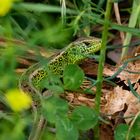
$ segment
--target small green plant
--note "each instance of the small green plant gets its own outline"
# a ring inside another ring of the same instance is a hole
[[[69,108],[68,103],[63,99],[62,99],[55,94],[54,95],[46,99],[43,99],[42,105],[43,113],[44,117],[46,118],[48,122],[55,124],[56,128],[56,136],[57,140],[67,140],[65,139],[71,140],[69,139],[77,140],[79,136],[79,133],[77,132],[81,131],[79,130],[86,131],[92,128],[97,124],[98,120],[98,116],[94,110],[86,106],[81,106],[73,108],[75,109],[69,110]],[[68,65],[65,69],[63,74],[64,88],[68,90],[75,90],[79,88],[84,78],[84,74],[82,70],[76,65]]]
[[[130,125],[130,126],[126,124],[121,124],[117,126],[119,127],[116,127],[115,132],[115,140],[129,140],[134,139],[139,140],[140,136],[139,129],[140,131],[140,115],[139,115],[140,113],[138,113],[133,120]]]

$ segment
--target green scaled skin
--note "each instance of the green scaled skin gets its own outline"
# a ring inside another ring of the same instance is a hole
[[[19,86],[23,89],[22,83],[24,84],[29,82],[29,88],[31,88],[30,90],[34,89],[36,91],[40,91],[40,87],[39,86],[41,81],[48,75],[48,71],[49,71],[54,74],[62,75],[64,69],[66,65],[73,64],[78,64],[82,61],[88,57],[88,55],[89,55],[93,54],[99,50],[100,50],[101,46],[101,40],[96,38],[90,37],[91,38],[87,38],[81,39],[72,43],[66,47],[66,49],[59,54],[59,55],[55,57],[46,64],[46,66],[39,66],[38,69],[34,69],[34,67],[33,66],[27,70],[28,71],[24,73],[20,82],[21,86]],[[30,74],[29,76],[28,74],[29,72]],[[28,79],[27,76],[27,74],[28,75]],[[36,65],[35,67],[37,67]]]

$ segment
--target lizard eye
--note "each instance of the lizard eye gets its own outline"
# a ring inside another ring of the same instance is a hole
[[[88,46],[91,44],[89,42],[85,42],[85,45]]]

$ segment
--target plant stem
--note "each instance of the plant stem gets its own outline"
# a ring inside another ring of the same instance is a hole
[[[133,1],[132,12],[130,18],[128,27],[135,27],[136,25],[137,20],[140,14],[140,0],[135,0]],[[130,41],[131,41],[132,35],[129,31],[128,33],[127,31],[125,39],[123,43],[123,46],[128,45],[129,45]],[[128,51],[128,47],[124,47],[122,51],[121,58],[122,61],[127,55]]]
[[[103,71],[105,59],[106,49],[107,39],[108,33],[109,21],[111,10],[112,4],[111,0],[108,0],[107,2],[105,15],[104,24],[104,29],[102,35],[102,44],[101,44],[102,46],[100,52],[100,56],[98,70],[97,81],[96,90],[95,105],[95,110],[99,116],[100,112],[100,105],[101,97],[101,93],[103,78]],[[97,140],[99,140],[99,121],[98,124],[96,126],[95,131],[95,135],[94,139]]]
[[[46,125],[46,122],[43,116],[44,115],[38,115],[38,116],[35,121],[33,125],[33,127],[29,136],[28,140],[39,140],[41,137],[43,131]]]

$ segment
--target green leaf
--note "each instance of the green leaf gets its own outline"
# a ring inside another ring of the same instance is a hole
[[[6,117],[0,119],[0,140],[7,140],[9,138],[11,140],[23,140],[27,139],[25,137],[24,131],[27,126],[27,119],[25,118],[19,118],[19,116],[9,115],[7,115],[7,118],[4,118]],[[9,118],[11,119],[6,119],[8,118]]]
[[[59,94],[64,93],[64,91],[63,87],[55,85],[51,85],[53,86],[49,86],[49,90],[50,90],[54,93]]]
[[[97,123],[98,121],[98,117],[94,110],[88,107],[84,106],[78,106],[80,107],[76,107],[72,113],[71,119],[74,124],[80,129],[83,130],[87,130],[94,127]]]
[[[56,127],[56,136],[57,140],[78,140],[78,131],[71,121],[67,118],[61,117],[62,118],[58,117],[57,116]]]
[[[68,104],[65,100],[61,99],[58,97],[53,96],[49,98],[48,99],[43,101],[42,104],[42,111],[45,118],[47,118],[48,121],[54,123],[55,123],[56,119],[56,117],[62,115],[60,116],[64,116],[67,115],[68,109]]]
[[[14,7],[12,7],[16,10],[21,10],[19,11],[23,10],[35,12],[45,12],[60,13],[61,11],[61,7],[57,6],[43,4],[29,3],[30,2],[26,3],[25,2],[23,3],[14,4]],[[77,12],[76,11],[71,9],[68,9],[68,7],[66,13],[68,13],[72,14],[73,12],[73,14]]]
[[[75,90],[79,88],[82,83],[84,79],[84,73],[82,69],[77,65],[73,64],[69,64],[71,65],[66,66],[64,70],[63,75],[64,88],[68,90]]]
[[[121,124],[117,126],[115,130],[115,137],[114,135],[115,139],[116,140],[126,140],[126,136],[129,128],[129,126],[125,124]]]
[[[136,119],[131,129],[131,130],[135,137],[140,137],[140,114]]]
[[[50,132],[50,130],[46,129],[43,131],[43,135],[41,136],[41,140],[56,140],[56,136],[55,133]]]
[[[42,80],[40,84],[41,87],[46,88],[51,91],[55,94],[59,94],[64,93],[63,85],[58,75],[54,75],[52,74],[50,75],[49,75]]]

